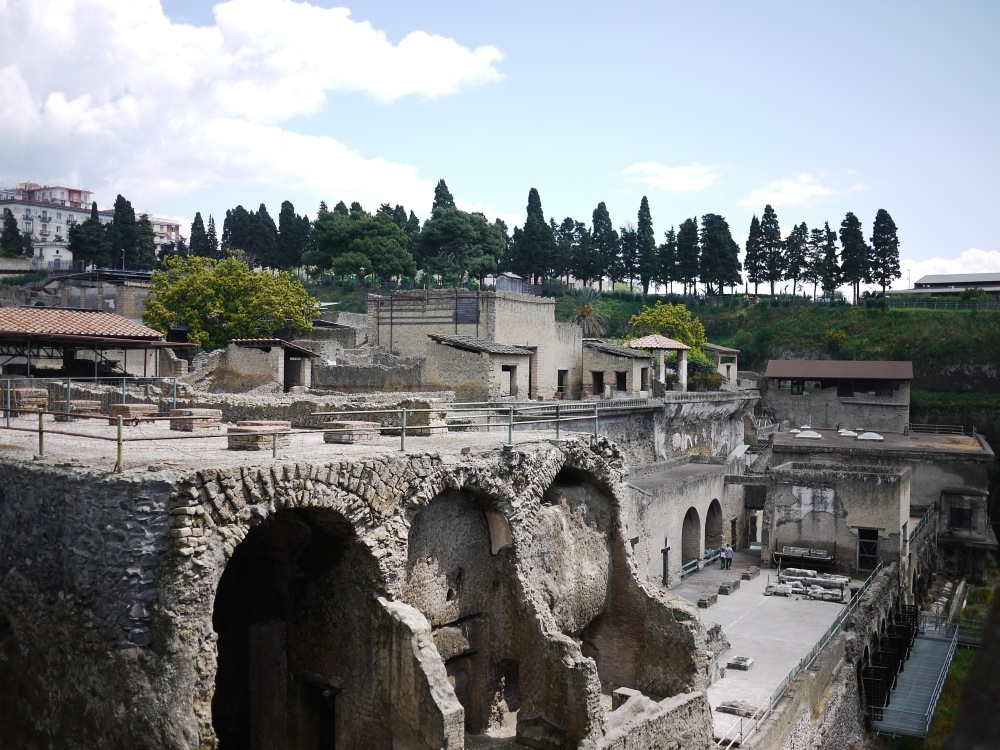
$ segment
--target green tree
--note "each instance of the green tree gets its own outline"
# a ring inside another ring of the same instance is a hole
[[[664,286],[665,290],[669,287],[672,291],[672,282],[676,280],[677,248],[677,237],[676,232],[672,226],[664,235],[664,242],[657,247],[657,268],[656,281]]]
[[[634,283],[638,270],[638,255],[639,251],[638,232],[630,222],[619,228],[620,244],[621,250],[617,270],[612,275],[612,281],[628,281],[630,291],[634,291]]]
[[[187,326],[189,340],[206,349],[224,348],[229,340],[240,338],[272,338],[280,331],[289,330],[296,335],[310,331],[312,319],[317,315],[317,305],[299,282],[291,280],[287,274],[253,270],[243,261],[233,258],[218,260],[194,256],[166,258],[162,271],[154,272],[151,279],[151,294],[145,305],[143,320],[145,324],[164,333],[172,326]]]
[[[154,229],[148,214],[142,214],[137,223],[137,268],[147,270],[154,268],[157,261],[157,249]]]
[[[252,247],[253,217],[241,204],[233,209],[227,209],[223,225],[221,240],[221,250],[223,256],[232,256],[236,251],[245,253]]]
[[[612,223],[606,204],[602,200],[592,213],[592,240],[595,248],[602,260],[601,272],[597,277],[599,284],[599,289],[603,289],[603,280],[605,276],[613,279],[619,273],[621,248],[620,243],[620,238]]]
[[[869,262],[869,248],[864,238],[861,223],[852,212],[848,212],[842,222],[839,234],[841,245],[841,270],[842,280],[851,284],[853,289],[853,303],[858,304],[860,284],[864,281],[870,281],[871,273]]]
[[[576,221],[575,226],[575,243],[573,256],[572,275],[587,285],[601,277],[603,265],[603,260],[599,251],[596,247],[589,229],[583,222]]]
[[[346,215],[340,212],[321,210],[313,225],[312,245],[314,249],[305,253],[302,261],[321,270],[329,269],[340,275],[354,275],[362,285],[365,277],[370,274],[387,281],[402,276],[413,276],[416,270],[412,255],[406,250],[407,238],[390,214],[380,213],[373,217],[362,210],[357,210]]]
[[[566,217],[560,225],[555,225],[554,219],[549,220],[555,240],[555,247],[553,273],[557,278],[565,278],[566,283],[569,283],[569,277],[573,270],[578,253],[580,239],[579,228],[579,223],[570,217]]]
[[[75,265],[82,268],[89,266],[104,267],[110,265],[111,247],[105,226],[101,221],[96,202],[93,201],[90,215],[87,219],[71,227],[68,234],[69,241],[68,249],[73,255]]]
[[[440,179],[435,188],[434,195],[434,200],[432,206],[432,211],[435,209],[452,209],[456,208],[455,201],[446,184],[444,179]]]
[[[781,280],[784,272],[783,243],[781,237],[781,231],[776,213],[770,204],[766,204],[760,224],[761,232],[761,244],[763,263],[763,280],[769,282],[771,296],[775,295],[775,283]]]
[[[901,276],[899,257],[899,243],[896,226],[888,212],[883,209],[879,209],[874,222],[873,233],[871,238],[870,269],[870,277],[873,282],[880,284],[884,297],[887,286],[895,279]]]
[[[647,197],[642,196],[637,218],[638,266],[638,273],[642,290],[644,296],[648,294],[650,283],[656,278],[658,266],[657,249],[651,214]]]
[[[532,276],[537,284],[551,272],[555,250],[555,239],[550,226],[545,219],[539,194],[537,188],[531,188],[529,192],[525,223],[523,227],[519,246],[514,250],[519,265],[515,271],[523,276]]]
[[[758,294],[759,284],[766,279],[763,233],[758,219],[755,214],[752,219],[745,247],[744,267],[747,275],[747,281],[754,284],[754,296]]]
[[[221,258],[222,257],[219,251],[219,242],[214,217],[210,214],[207,227],[207,239],[208,257],[217,258]]]
[[[190,254],[203,257],[212,257],[208,235],[200,212],[196,212],[196,214],[190,228],[190,233],[188,246]]]
[[[741,281],[738,243],[733,240],[729,226],[724,217],[716,214],[707,214],[702,217],[702,225],[700,239],[701,247],[700,278],[705,285],[707,294],[724,294],[724,287],[738,285]]]
[[[264,203],[261,203],[257,212],[252,214],[250,247],[246,248],[248,258],[263,266],[273,268],[281,268],[281,263],[278,254],[278,229],[273,219],[269,214]]]
[[[695,219],[686,219],[680,226],[677,236],[677,280],[683,284],[684,294],[693,293],[700,270],[698,225]]]
[[[564,296],[568,303],[569,314],[566,320],[580,326],[583,338],[599,338],[604,335],[608,322],[606,318],[599,310],[601,299],[600,292],[590,287],[584,287]]]
[[[291,202],[286,200],[282,204],[279,214],[276,259],[279,268],[290,269],[301,265],[303,255],[307,248],[310,236],[311,224],[307,216],[300,216],[295,213],[294,206]]]
[[[7,208],[3,208],[3,228],[0,234],[0,255],[7,257],[14,257],[22,254],[24,242],[16,219],[13,213]]]
[[[114,215],[111,223],[107,228],[110,256],[110,265],[116,266],[120,263],[122,268],[138,268],[138,240],[136,216],[133,207],[129,201],[119,194],[116,198],[114,206]]]
[[[702,350],[707,340],[704,327],[700,320],[692,315],[684,305],[664,304],[658,301],[653,307],[646,306],[630,319],[631,337],[638,338],[652,334],[659,334],[683,343],[696,350]]]
[[[838,257],[837,236],[835,232],[829,228],[829,223],[825,222],[824,227],[818,272],[820,283],[825,295],[832,300],[837,287],[842,283],[843,279],[840,262]]]
[[[439,276],[449,283],[459,283],[467,274],[483,283],[486,276],[496,272],[498,259],[503,252],[503,236],[498,226],[488,222],[483,214],[466,212],[456,208],[439,208],[434,210],[420,232],[417,244],[425,271]]]
[[[796,295],[797,284],[803,274],[807,264],[807,252],[809,237],[808,226],[803,222],[793,228],[784,242],[785,250],[784,264],[785,272],[785,278],[793,281],[792,296]]]

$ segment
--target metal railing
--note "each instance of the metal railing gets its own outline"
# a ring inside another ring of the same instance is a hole
[[[696,558],[682,565],[681,570],[681,579],[701,569],[698,558]]]
[[[920,520],[910,533],[908,537],[908,541],[911,542],[915,539],[918,534],[927,523],[929,519],[936,511],[936,505],[932,505],[925,513]]]
[[[926,711],[916,711],[892,707],[891,703],[887,706],[879,708],[881,718],[874,722],[877,731],[893,734],[903,728],[902,735],[927,737],[939,699],[949,672],[949,668],[960,640],[957,629],[951,638],[946,656],[936,680],[934,688]],[[922,726],[922,734],[917,735],[911,734],[915,727]]]
[[[965,435],[965,428],[960,425],[928,424],[911,423],[908,426],[908,432],[912,434],[933,434],[956,435]]]
[[[854,613],[862,597],[881,571],[884,565],[880,562],[842,610],[834,621],[812,649],[789,672],[769,698],[767,705],[760,708],[749,718],[740,720],[725,736],[718,740],[718,747],[727,749],[740,746],[758,731],[763,722],[771,715],[791,682],[801,671],[810,667],[820,653],[843,629],[846,622]],[[735,730],[738,730],[735,736],[731,736]]]
[[[982,644],[986,621],[977,619],[926,613],[921,613],[920,620],[920,633],[948,636],[953,634],[957,636],[961,645],[972,646],[978,646]]]
[[[108,404],[147,403],[169,405],[170,410],[177,407],[177,377],[101,377],[79,378],[54,378],[20,377],[0,380],[0,395],[8,428],[11,415],[26,409],[19,409],[16,397],[19,389],[30,388],[45,389],[48,393],[49,404],[58,404],[66,414],[66,421],[73,421],[72,413],[74,401],[92,400],[92,396],[97,395]],[[95,388],[101,390],[98,394],[91,393],[74,397],[74,387],[80,393],[81,389]],[[151,393],[151,388],[159,391],[155,395]]]
[[[435,423],[431,418],[443,415],[464,415],[462,419],[478,427],[485,426],[487,432],[506,431],[506,442],[512,445],[514,428],[541,425],[554,429],[557,440],[568,425],[587,427],[583,432],[598,434],[598,410],[589,405],[589,410],[569,410],[569,414],[562,414],[561,404],[545,405],[531,403],[516,407],[512,405],[434,408],[362,409],[312,413],[312,417],[340,417],[344,421],[357,421],[368,415],[388,415],[376,428],[380,434],[399,434],[399,451],[406,451],[406,437],[421,433],[433,435],[435,430],[448,430],[448,421]],[[0,430],[37,433],[38,455],[45,457],[46,437],[57,435],[116,443],[117,459],[114,471],[120,474],[124,469],[124,443],[176,440],[229,439],[229,433],[201,433],[124,435],[124,425],[155,422],[208,419],[213,417],[152,415],[113,417],[100,413],[85,413],[72,407],[84,399],[68,400],[66,409],[40,409],[8,400],[2,408],[7,423],[0,425]],[[278,439],[292,435],[322,435],[327,432],[352,434],[369,429],[347,425],[340,427],[285,429],[263,429],[258,432],[240,431],[242,436],[266,436],[271,438],[273,458],[277,458]],[[117,426],[114,434],[99,434],[47,427],[45,421],[48,416],[63,422],[88,419],[108,421]],[[12,417],[37,414],[37,425],[30,427],[12,425]]]

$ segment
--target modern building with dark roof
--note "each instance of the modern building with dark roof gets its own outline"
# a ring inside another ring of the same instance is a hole
[[[830,428],[847,427],[852,429],[885,431],[902,433],[909,422],[910,383],[913,377],[912,361],[770,360],[766,370],[766,387],[762,393],[764,410],[776,420],[784,420],[787,427],[809,426]]]
[[[976,274],[944,274],[923,276],[916,281],[912,289],[892,290],[887,290],[887,294],[899,295],[904,294],[914,294],[932,296],[941,296],[958,295],[969,289],[981,289],[991,294],[1000,294],[1000,273],[978,273]]]

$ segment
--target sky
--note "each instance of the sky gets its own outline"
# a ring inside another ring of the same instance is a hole
[[[848,211],[859,217],[869,238],[875,213],[887,209],[898,227],[903,272],[896,289],[931,273],[1000,272],[1000,223],[996,218],[1000,164],[1000,4],[994,1],[840,0],[836,3],[642,0],[475,3],[467,0],[359,0],[344,6],[321,0],[127,0],[0,0],[0,185],[30,181],[91,189],[101,208],[110,208],[120,192],[141,212],[178,218],[185,235],[196,210],[221,225],[227,208],[265,205],[275,218],[284,199],[313,218],[320,202],[357,201],[370,211],[387,202],[428,217],[437,180],[444,178],[459,207],[522,225],[530,188],[538,189],[546,216],[589,221],[596,205],[604,200],[616,225],[634,222],[643,195],[648,197],[657,237],[691,217],[721,213],[742,247],[752,218],[771,203],[785,233],[795,224],[837,229]]]

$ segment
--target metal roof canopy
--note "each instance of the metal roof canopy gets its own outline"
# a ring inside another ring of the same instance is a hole
[[[833,360],[770,360],[767,365],[766,378],[799,379],[849,379],[872,380],[904,380],[908,381],[913,379],[912,361],[855,361]]]
[[[229,343],[242,348],[255,348],[259,349],[277,347],[283,348],[287,353],[317,358],[321,356],[315,352],[282,339],[231,339]]]

